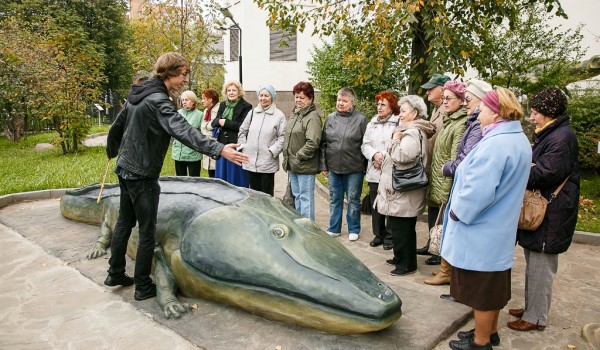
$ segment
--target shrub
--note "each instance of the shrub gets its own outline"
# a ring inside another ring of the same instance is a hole
[[[596,172],[600,171],[600,154],[598,154],[598,143],[600,140],[600,89],[588,90],[581,93],[574,93],[569,102],[568,112],[571,117],[571,124],[576,133],[579,143],[579,156],[580,164],[582,169],[592,170]]]

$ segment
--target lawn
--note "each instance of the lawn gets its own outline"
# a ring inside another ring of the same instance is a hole
[[[50,189],[81,187],[101,182],[106,166],[106,155],[104,147],[95,147],[87,148],[82,145],[78,153],[63,156],[60,147],[39,153],[32,151],[37,143],[50,143],[55,136],[54,132],[48,132],[29,136],[15,144],[0,136],[0,195],[22,192]],[[582,172],[580,209],[577,230],[600,233],[600,222],[598,213],[600,209],[600,176],[596,172]],[[167,155],[161,175],[166,176],[175,176],[174,163]],[[115,159],[111,163],[106,183],[117,183],[117,177],[113,172]],[[109,130],[107,126],[92,128],[91,134]],[[326,185],[326,179],[319,174],[317,179]],[[364,183],[363,190],[363,196],[369,191]],[[202,176],[206,176],[207,171],[203,170]]]

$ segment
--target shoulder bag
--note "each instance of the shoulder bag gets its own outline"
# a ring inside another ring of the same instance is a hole
[[[549,200],[542,196],[540,190],[527,190],[526,189],[518,223],[518,228],[522,230],[535,231],[540,226],[543,221],[547,207],[562,189],[570,177],[570,174],[555,191],[551,195]]]
[[[428,185],[428,178],[423,163],[422,140],[422,135],[419,130],[419,143],[421,147],[419,157],[416,164],[412,168],[402,170],[398,169],[393,164],[392,173],[392,186],[395,191],[402,192],[408,191],[424,187]]]

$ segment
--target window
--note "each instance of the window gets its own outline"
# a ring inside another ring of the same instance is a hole
[[[238,61],[239,52],[240,30],[236,28],[230,28],[230,61]]]
[[[297,37],[296,32],[292,33],[286,33],[281,30],[270,30],[270,61],[297,61]]]

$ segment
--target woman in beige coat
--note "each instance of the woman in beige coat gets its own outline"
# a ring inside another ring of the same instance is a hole
[[[392,175],[393,165],[400,169],[408,169],[420,161],[427,164],[427,154],[428,140],[435,132],[435,125],[424,119],[427,115],[427,108],[422,98],[415,95],[407,95],[400,100],[400,122],[393,135],[392,142],[387,148],[388,155],[384,158],[375,206],[378,212],[388,217],[388,227],[392,233],[394,258],[385,261],[389,264],[396,266],[391,275],[406,275],[416,272],[417,268],[416,247],[416,219],[424,210],[427,187],[401,192],[394,190],[392,186]]]

